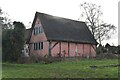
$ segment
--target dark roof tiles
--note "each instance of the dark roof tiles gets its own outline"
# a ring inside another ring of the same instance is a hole
[[[97,43],[90,31],[85,23],[86,22],[82,22],[69,19],[59,17],[53,16],[47,14],[36,12],[32,27],[32,28],[34,27],[36,18],[39,18],[41,21],[41,23],[43,27],[45,33],[48,40],[59,41],[74,42],[82,43],[86,43],[97,44]]]
[[[27,41],[28,40],[28,36],[30,32],[30,28],[28,29],[26,29],[25,34],[25,40]]]

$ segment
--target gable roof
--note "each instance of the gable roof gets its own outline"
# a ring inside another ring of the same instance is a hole
[[[36,12],[34,20],[32,26],[30,33],[29,38],[30,39],[32,31],[34,27],[36,19],[39,18],[43,27],[45,34],[47,38],[47,40],[58,41],[72,42],[79,43],[84,43],[97,44],[96,40],[95,40],[93,35],[92,35],[90,31],[86,25],[85,22],[82,22],[69,19],[59,17],[53,16],[47,14]]]

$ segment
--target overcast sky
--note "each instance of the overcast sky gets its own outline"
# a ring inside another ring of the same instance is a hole
[[[67,18],[71,19],[78,20],[79,16],[80,18],[80,13],[82,12],[80,8],[80,4],[85,3],[83,2],[93,3],[101,6],[101,9],[103,13],[103,17],[102,18],[104,22],[112,24],[116,26],[117,28],[118,26],[118,1],[120,0],[0,0],[0,6],[4,12],[8,13],[10,16],[8,17],[12,19],[12,21],[16,20],[14,21],[19,21],[23,22],[26,26],[30,26],[29,23],[30,22],[32,22],[36,11],[49,14],[56,16]],[[112,45],[117,45],[118,43],[118,34],[117,32],[113,35],[112,36],[110,40],[107,40],[103,42],[105,44],[107,42],[111,44]]]

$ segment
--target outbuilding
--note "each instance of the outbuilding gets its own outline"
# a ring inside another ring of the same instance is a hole
[[[29,34],[27,30],[28,37],[27,35],[27,43],[29,47],[29,54],[31,55],[35,55],[37,58],[38,56],[42,57],[46,56],[46,55],[54,57],[95,57],[96,55],[96,51],[95,51],[97,43],[86,24],[85,23],[85,22],[78,21],[64,18],[54,16],[50,15],[44,13],[36,12],[32,25],[33,26],[29,29]]]

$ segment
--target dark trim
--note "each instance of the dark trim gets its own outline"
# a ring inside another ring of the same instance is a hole
[[[37,13],[36,13],[33,21],[32,26],[30,29],[30,31],[28,37],[28,41],[27,41],[29,44],[32,34],[32,30],[33,32],[34,27],[37,17]]]
[[[91,44],[91,45],[95,52],[96,52],[96,48]]]
[[[61,56],[61,42],[59,42],[59,46],[60,50],[59,52],[60,54],[60,58]]]
[[[51,48],[51,50],[56,46],[59,42],[56,42]]]
[[[53,42],[49,41],[49,47],[48,51],[49,49],[48,53],[49,51],[48,55],[49,57],[53,56],[51,54],[51,43]]]
[[[83,55],[84,53],[84,43],[83,45]]]
[[[68,58],[70,55],[70,50],[69,52],[70,45],[68,41]]]
[[[49,39],[50,41],[61,42],[67,42],[72,43],[85,44],[92,44],[97,45],[97,44],[89,42],[86,42],[82,41],[84,42],[80,41],[73,41],[61,40],[57,40]]]
[[[43,48],[43,42],[35,42],[33,43],[34,49],[35,50],[42,50]]]
[[[90,46],[90,53],[89,53],[91,57],[91,44]]]

